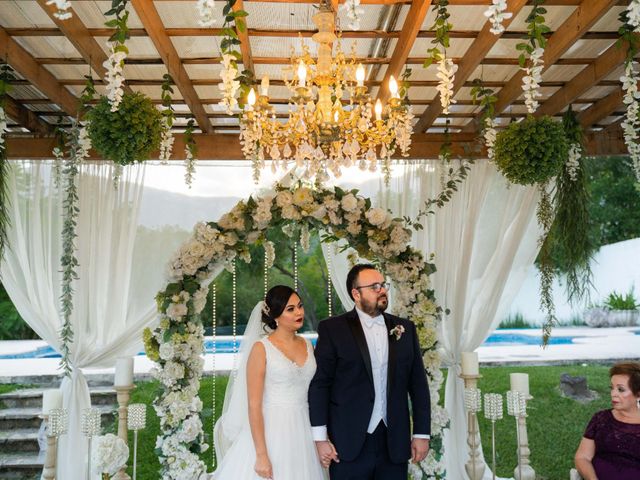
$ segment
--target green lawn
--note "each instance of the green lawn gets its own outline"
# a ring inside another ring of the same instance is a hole
[[[509,373],[522,372],[530,374],[530,390],[534,398],[529,404],[529,416],[527,420],[532,464],[540,480],[560,480],[568,477],[568,471],[572,467],[573,455],[588,421],[595,411],[609,407],[608,367],[591,365],[586,367],[577,366],[527,367],[493,367],[481,369],[482,378],[479,385],[483,392],[505,392],[509,387]],[[138,478],[142,480],[154,480],[158,478],[159,465],[154,449],[159,427],[154,410],[149,406],[147,429],[139,433],[138,452]],[[496,424],[498,476],[512,476],[516,464],[516,444],[515,419],[507,416],[505,403],[505,418]],[[597,391],[601,398],[585,405],[561,397],[558,386],[560,375],[565,372],[575,375],[586,375],[590,388]],[[212,383],[210,378],[204,378],[200,394],[205,405],[204,424],[210,441],[212,429],[211,407],[212,403]],[[155,382],[140,383],[132,396],[132,402],[143,402],[150,406],[159,385]],[[481,413],[479,417],[485,455],[489,460],[491,449],[490,422],[485,421]],[[227,378],[217,377],[217,388],[216,409],[219,416]],[[211,449],[202,456],[211,471],[212,453]],[[131,433],[129,446],[133,446],[133,437]]]

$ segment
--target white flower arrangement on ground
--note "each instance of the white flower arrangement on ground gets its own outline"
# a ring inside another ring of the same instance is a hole
[[[342,7],[346,10],[346,15],[350,22],[348,27],[354,30],[360,30],[360,18],[364,11],[360,6],[360,0],[346,0]]]
[[[109,57],[102,63],[106,70],[106,74],[105,78],[107,83],[106,87],[107,97],[110,103],[112,112],[117,111],[120,103],[124,94],[123,88],[125,80],[123,73],[124,64],[127,54],[125,51],[116,49],[120,45],[115,42],[109,43],[110,53]]]
[[[218,86],[224,97],[219,101],[218,105],[225,107],[227,114],[232,115],[233,113],[233,108],[238,105],[236,94],[240,87],[240,81],[235,80],[238,76],[238,70],[235,61],[235,57],[229,54],[224,54],[221,61],[222,67],[220,74],[222,81]]]
[[[266,239],[269,229],[280,229],[296,240],[301,233],[305,244],[308,230],[325,231],[324,242],[345,239],[360,257],[375,261],[395,284],[397,314],[411,319],[416,325],[430,384],[433,404],[438,405],[438,391],[443,379],[437,342],[437,333],[441,310],[436,303],[429,277],[435,270],[435,266],[426,262],[422,254],[408,245],[412,233],[401,219],[393,218],[388,211],[371,207],[370,200],[360,197],[355,190],[312,188],[300,184],[287,188],[277,185],[275,195],[253,198],[240,202],[217,222],[199,223],[190,239],[182,245],[169,264],[167,286],[156,296],[160,319],[159,326],[154,330],[144,330],[144,342],[148,357],[157,364],[152,371],[164,390],[153,402],[162,427],[156,446],[160,451],[161,476],[162,480],[197,479],[205,475],[205,466],[196,454],[207,449],[199,416],[202,406],[198,393],[202,373],[203,327],[199,315],[204,307],[211,275],[220,265],[229,266],[237,257],[250,262],[248,253],[250,244],[263,244],[269,262],[273,261],[273,244]],[[449,423],[445,412],[439,410],[433,418],[433,462],[424,466],[434,472],[426,478],[443,478],[441,431]]]
[[[93,472],[99,475],[106,474],[113,477],[127,462],[129,455],[129,449],[125,442],[120,438],[110,433],[105,435],[99,436],[93,439],[91,456]]]
[[[640,181],[640,147],[638,130],[640,129],[640,93],[637,86],[640,77],[635,67],[637,62],[627,60],[625,67],[625,73],[620,79],[622,83],[622,87],[624,92],[623,101],[626,107],[626,113],[622,125],[624,137],[633,165],[637,179]]]
[[[506,12],[507,6],[506,0],[492,0],[492,5],[488,7],[484,14],[488,19],[492,26],[490,32],[496,35],[502,34],[505,30],[505,28],[502,23],[504,20],[512,18],[513,13],[509,12]]]
[[[197,3],[199,14],[199,24],[204,27],[209,27],[215,24],[214,0],[198,0],[198,5]]]
[[[542,80],[542,72],[544,65],[543,57],[544,53],[544,49],[541,47],[536,47],[529,56],[529,62],[527,66],[521,69],[526,73],[522,80],[522,86],[524,94],[526,107],[529,114],[533,114],[537,109],[539,105],[538,98],[542,96],[540,89],[540,83]]]
[[[437,77],[439,81],[436,88],[440,94],[440,99],[444,114],[449,114],[449,108],[452,103],[456,103],[456,100],[453,98],[454,94],[453,83],[454,85],[455,75],[458,69],[458,65],[454,63],[451,58],[447,58],[442,54],[438,63],[438,70]]]
[[[71,7],[71,3],[67,0],[48,0],[45,4],[50,5],[55,4],[57,11],[53,15],[60,20],[64,20],[68,19],[72,17],[72,13],[69,11]]]

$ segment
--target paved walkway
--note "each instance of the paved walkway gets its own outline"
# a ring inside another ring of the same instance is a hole
[[[621,359],[640,359],[640,327],[632,328],[612,328],[602,329],[580,328],[555,328],[552,338],[572,343],[556,344],[550,345],[543,349],[539,344],[540,330],[500,330],[499,334],[523,336],[527,336],[532,344],[484,343],[478,350],[480,362],[485,365],[502,365],[506,364],[529,365],[615,361]],[[58,374],[59,358],[43,358],[39,359],[0,359],[0,383],[28,383],[30,377],[35,381],[37,376],[49,376]],[[17,354],[34,350],[47,344],[42,341],[0,341],[0,355]],[[153,365],[144,355],[135,356],[135,376],[143,376],[149,372]],[[233,354],[217,354],[215,359],[216,371],[229,371],[233,365]],[[86,369],[84,374],[106,378],[113,373],[113,369]],[[213,356],[207,355],[205,362],[205,371],[210,372],[213,366]]]

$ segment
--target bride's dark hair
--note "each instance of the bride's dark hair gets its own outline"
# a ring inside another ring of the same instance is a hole
[[[286,307],[289,300],[292,295],[297,293],[295,290],[288,286],[282,285],[276,285],[269,290],[266,295],[262,312],[262,321],[265,325],[273,330],[277,328],[276,318],[280,317]]]

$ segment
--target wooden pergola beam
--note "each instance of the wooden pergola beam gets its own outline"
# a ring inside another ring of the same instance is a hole
[[[583,129],[587,129],[591,126],[599,122],[613,113],[623,105],[623,93],[622,88],[616,88],[613,92],[594,103],[593,105],[582,111],[577,114],[578,121],[582,124]]]
[[[240,47],[242,56],[242,61],[244,69],[250,71],[255,75],[255,70],[252,56],[250,43],[246,21],[244,17],[240,17],[235,19],[236,28],[236,32],[241,43]],[[243,0],[237,0],[231,9],[235,12],[244,9],[243,4]],[[244,32],[237,26],[240,24],[244,24]]]
[[[431,2],[430,0],[413,0],[390,61],[389,65],[386,70],[385,75],[378,93],[377,98],[384,104],[390,96],[388,85],[389,79],[393,75],[397,80],[404,66],[426,16]]]
[[[618,0],[583,0],[577,8],[548,40],[543,57],[545,70],[552,65],[578,40],[594,25],[597,20],[616,4]],[[525,75],[524,71],[519,70],[498,93],[498,99],[495,105],[495,110],[498,114],[503,111],[522,94],[522,80]],[[476,122],[472,121],[465,127],[465,131],[475,131],[477,127]]]
[[[132,3],[149,36],[152,40],[176,86],[182,95],[194,116],[201,130],[205,133],[211,132],[211,125],[206,115],[204,108],[199,100],[197,93],[170,38],[166,35],[162,21],[152,1],[142,0],[132,0]]]
[[[563,87],[555,93],[540,106],[534,116],[553,115],[561,111],[581,95],[586,92],[607,76],[625,61],[628,44],[626,42],[620,45],[616,42],[590,64],[581,71]]]
[[[4,107],[6,114],[20,126],[40,135],[45,135],[50,133],[53,131],[53,127],[38,117],[38,115],[7,95],[4,98]]]
[[[4,52],[7,59],[7,63],[17,72],[63,109],[67,113],[72,116],[76,115],[78,104],[77,100],[48,70],[37,63],[34,57],[7,34],[4,28],[0,27],[0,51]]]
[[[472,52],[461,59],[458,70],[456,73],[453,88],[453,98],[460,89],[500,38],[501,37],[490,32],[492,26],[487,19],[483,28],[466,52]],[[424,111],[414,128],[415,132],[423,132],[427,130],[440,115],[443,110],[440,100],[440,93],[438,92],[434,101],[429,108]],[[507,11],[513,14],[512,18],[503,20],[503,25],[506,29],[511,22],[525,5],[528,0],[509,0],[507,6]]]

